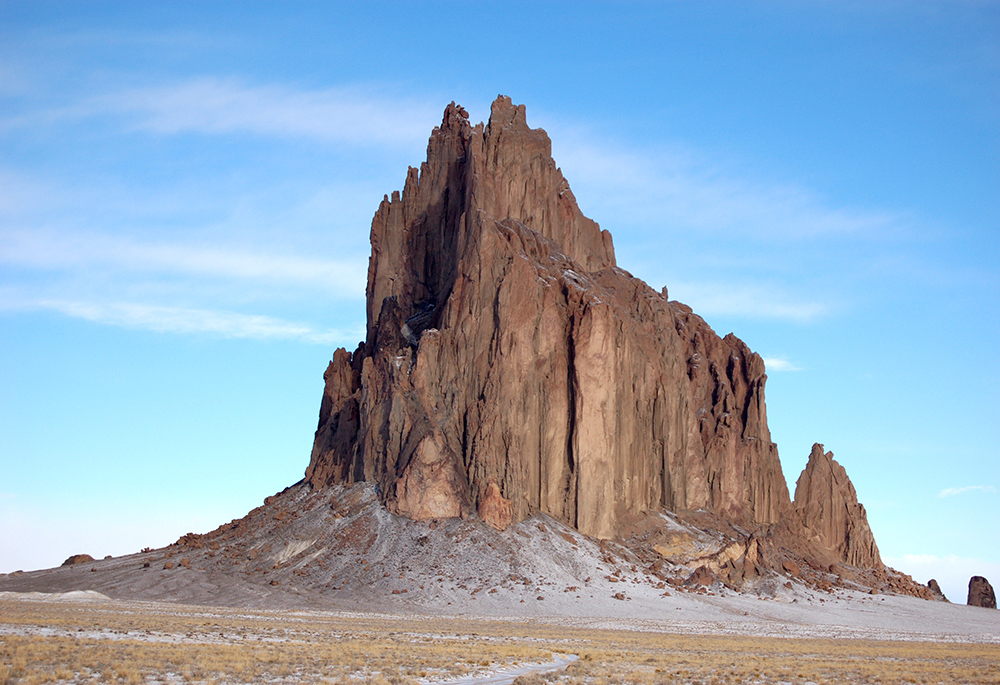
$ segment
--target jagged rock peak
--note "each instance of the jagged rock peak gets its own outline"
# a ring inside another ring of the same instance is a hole
[[[703,509],[745,525],[777,523],[791,504],[766,421],[763,361],[733,334],[721,339],[699,316],[616,267],[611,236],[583,215],[553,159],[547,133],[528,127],[523,107],[499,96],[487,125],[470,126],[464,110],[451,103],[429,139],[426,162],[408,172],[404,190],[386,197],[373,218],[367,295],[368,335],[353,355],[339,349],[328,369],[319,426],[306,479],[314,488],[340,482],[376,481],[381,501],[395,513],[419,519],[477,515],[498,529],[540,511],[595,537],[611,537],[626,518],[663,507],[675,511]]]
[[[838,560],[862,568],[878,569],[883,567],[878,549],[868,523],[864,506],[858,502],[856,492],[843,466],[833,459],[833,452],[824,452],[824,446],[818,443],[813,446],[807,465],[796,483],[794,508],[804,536],[824,550],[832,551]]]
[[[589,271],[615,266],[612,236],[582,214],[567,183],[551,156],[551,143],[544,130],[528,128],[524,105],[515,106],[509,97],[500,96],[493,102],[489,124],[470,127],[467,111],[453,103],[446,107],[441,125],[433,130],[428,144],[426,161],[418,169],[409,168],[403,192],[385,196],[372,224],[367,300],[369,333],[376,326],[384,299],[395,295],[401,302],[445,302],[454,284],[457,263],[479,244],[482,213],[491,221],[514,221],[552,241],[562,253]]]

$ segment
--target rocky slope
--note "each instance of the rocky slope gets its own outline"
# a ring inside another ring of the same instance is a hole
[[[893,588],[909,580],[900,574],[863,572],[854,581],[798,558],[796,574],[763,572],[735,586],[718,573],[732,556],[735,540],[717,531],[706,531],[665,512],[645,520],[646,531],[655,530],[661,540],[687,541],[667,558],[649,550],[639,535],[618,541],[595,540],[541,513],[499,531],[474,518],[419,521],[390,514],[378,500],[373,484],[335,485],[318,491],[301,482],[272,496],[245,516],[205,534],[187,534],[165,548],[38,571],[0,575],[0,593],[94,591],[115,599],[148,600],[241,607],[517,617],[522,616],[555,616],[758,622],[806,621],[835,624],[846,617],[821,618],[808,610],[840,603],[870,616]],[[772,554],[779,565],[792,557],[771,542],[763,542],[760,559]],[[921,630],[938,630],[937,625],[924,625]]]

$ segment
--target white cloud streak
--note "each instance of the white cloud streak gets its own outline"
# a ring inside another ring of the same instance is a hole
[[[34,308],[54,310],[68,316],[108,325],[166,333],[187,334],[209,333],[223,337],[265,340],[292,340],[319,345],[351,344],[364,335],[363,331],[318,330],[310,326],[261,315],[250,315],[227,311],[184,308],[125,302],[105,303],[43,300],[33,303]]]
[[[569,141],[558,151],[558,162],[566,169],[572,183],[578,180],[590,187],[601,188],[600,195],[595,194],[603,213],[616,219],[668,230],[698,229],[714,233],[733,233],[751,236],[762,241],[807,239],[828,235],[868,236],[886,231],[899,223],[900,218],[890,212],[831,207],[815,192],[794,184],[761,181],[722,171],[691,153],[665,150],[632,151],[567,135]]]
[[[367,273],[366,260],[331,260],[293,255],[264,254],[225,247],[199,246],[159,243],[142,243],[126,238],[90,233],[57,233],[45,231],[12,230],[0,233],[0,262],[14,266],[48,270],[102,270],[113,269],[123,272],[166,273],[232,279],[282,285],[302,285],[322,289],[327,296],[339,299],[359,299],[363,296]]]
[[[174,84],[131,89],[94,97],[44,115],[48,120],[105,115],[122,115],[132,118],[134,128],[167,135],[189,133],[212,135],[231,134],[301,138],[334,144],[399,146],[426,144],[430,127],[439,122],[442,108],[412,99],[385,97],[354,88],[299,89],[286,85],[248,85],[236,79],[202,78]],[[8,126],[30,124],[23,118],[7,122]]]
[[[670,295],[690,306],[702,316],[719,316],[809,322],[827,315],[833,310],[833,306],[824,302],[799,299],[777,287],[748,284],[674,282],[670,289]]]
[[[767,371],[776,372],[789,372],[802,371],[801,367],[785,359],[776,357],[764,357],[763,360]]]
[[[994,493],[996,491],[994,487],[990,485],[977,485],[973,486],[967,486],[955,488],[946,488],[941,490],[936,497],[943,498],[960,495],[972,492]]]

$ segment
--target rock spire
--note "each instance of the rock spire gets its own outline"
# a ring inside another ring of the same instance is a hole
[[[862,568],[882,568],[882,563],[878,549],[868,523],[864,506],[858,502],[856,492],[843,467],[833,459],[833,452],[825,452],[822,444],[814,444],[806,467],[798,479],[795,492],[794,509],[798,518],[797,522],[806,538],[823,549],[833,551],[838,560]]]

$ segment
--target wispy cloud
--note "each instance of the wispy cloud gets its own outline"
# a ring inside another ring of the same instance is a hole
[[[692,228],[715,233],[738,233],[766,241],[811,238],[830,235],[849,235],[866,237],[894,228],[902,218],[891,212],[835,206],[817,192],[796,184],[775,182],[722,168],[693,151],[661,149],[629,150],[627,146],[584,139],[578,133],[560,147],[558,161],[566,169],[572,183],[601,188],[593,197],[601,204],[600,210],[618,219],[651,227],[680,230]]]
[[[304,89],[285,84],[253,85],[231,78],[199,78],[172,84],[128,89],[86,98],[65,107],[0,121],[0,128],[33,125],[45,121],[109,115],[127,117],[132,127],[161,134],[199,133],[204,134],[242,134],[309,139],[326,143],[358,145],[423,145],[431,127],[439,121],[443,106],[409,98],[392,98],[359,88]]]
[[[801,298],[772,285],[761,285],[751,284],[674,282],[670,289],[671,296],[689,305],[701,315],[808,322],[828,315],[834,308],[832,304]]]
[[[126,302],[105,303],[43,300],[33,303],[33,308],[53,310],[72,317],[108,325],[166,333],[187,334],[206,333],[228,338],[240,338],[264,340],[291,340],[322,345],[351,344],[364,335],[363,331],[320,330],[308,325],[260,315],[248,315],[230,311],[195,309]]]
[[[769,371],[778,372],[788,372],[801,371],[803,368],[790,361],[777,357],[764,357],[765,368]]]
[[[944,498],[963,494],[971,492],[976,492],[993,493],[996,491],[994,486],[988,485],[974,485],[955,488],[946,488],[941,490],[936,497],[940,498]]]
[[[352,260],[323,259],[298,255],[267,254],[230,247],[208,246],[162,243],[142,243],[129,238],[92,233],[58,233],[46,231],[9,230],[0,234],[0,263],[21,267],[51,270],[98,270],[106,274],[107,269],[133,273],[161,273],[232,279],[282,285],[303,285],[324,290],[328,297],[353,299],[363,297],[368,267],[364,259]]]

